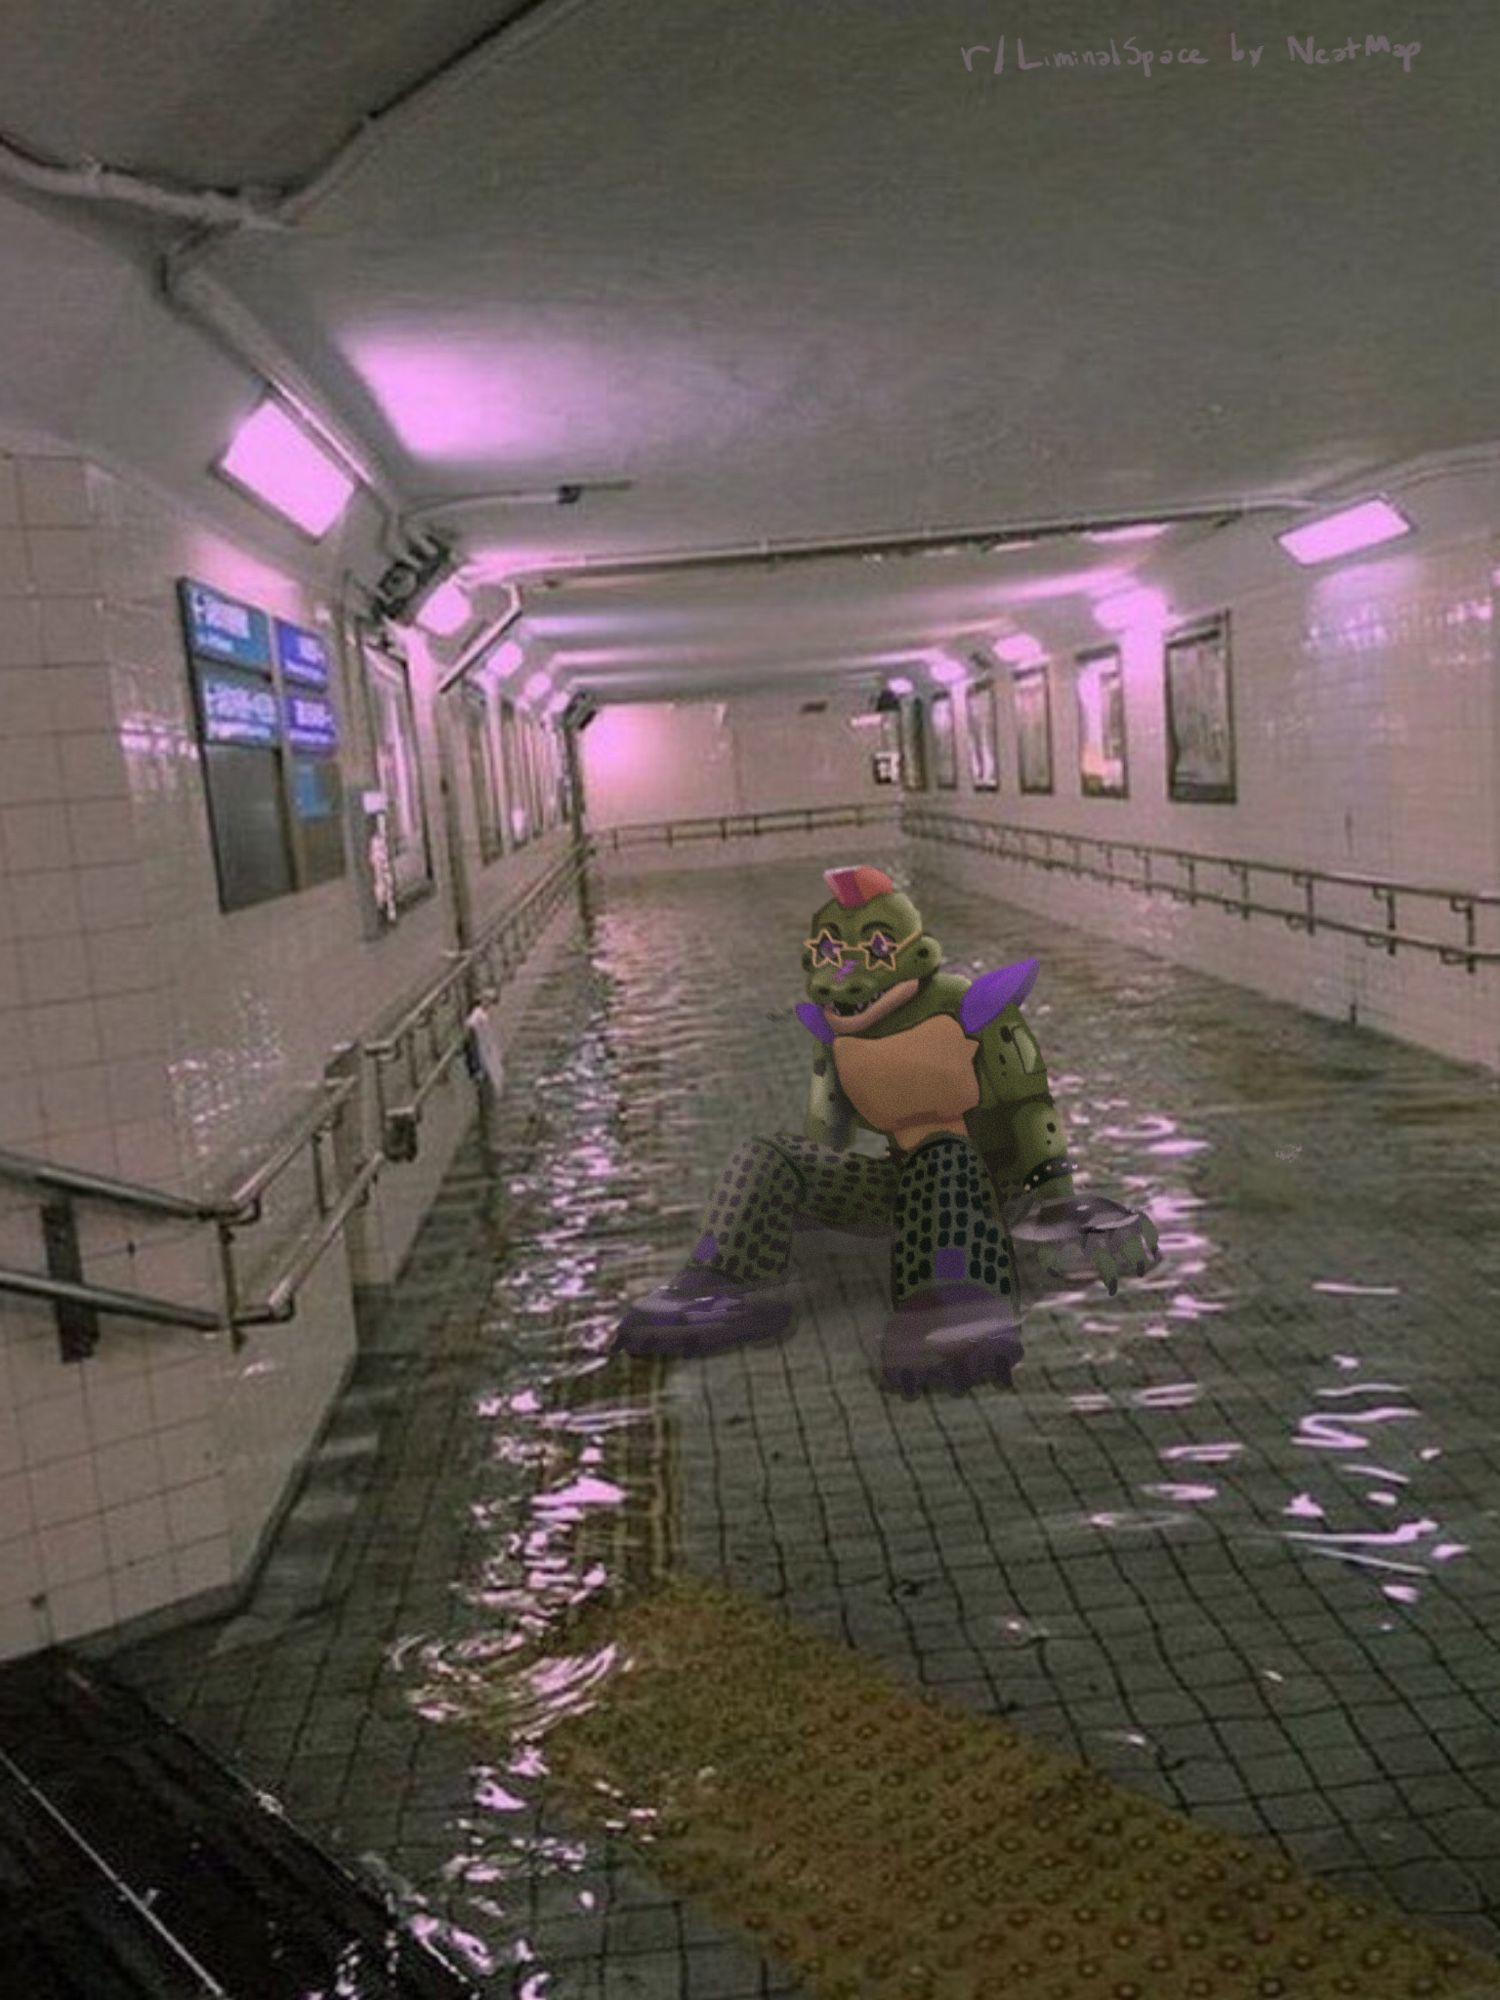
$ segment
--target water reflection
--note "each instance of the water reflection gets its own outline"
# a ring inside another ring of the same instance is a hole
[[[492,1297],[488,1318],[507,1332],[509,1386],[482,1390],[471,1405],[484,1450],[466,1509],[474,1553],[456,1590],[456,1629],[406,1633],[388,1652],[389,1663],[416,1711],[436,1723],[481,1723],[504,1755],[472,1768],[469,1812],[455,1821],[442,1905],[407,1892],[417,1928],[478,1974],[495,1978],[506,1963],[525,2000],[546,2000],[554,1981],[526,1929],[530,1899],[537,1882],[573,1882],[572,1907],[585,1912],[597,1902],[587,1876],[602,1866],[602,1853],[588,1840],[560,1836],[543,1826],[549,1729],[590,1706],[621,1664],[613,1646],[588,1654],[566,1646],[566,1626],[587,1603],[619,1586],[630,1551],[647,1545],[642,1518],[653,1496],[621,1470],[653,1416],[648,1400],[601,1392],[609,1330],[626,1295],[639,1288],[640,1256],[629,1240],[654,1213],[649,1184],[660,1169],[647,1139],[626,1140],[610,1069],[620,1041],[615,1017],[598,1004],[560,1069],[539,1077],[533,1096],[554,1111],[549,1129],[529,1128],[532,1147],[514,1146],[503,1199],[506,1255]],[[623,1803],[613,1821],[639,1829],[639,1816]]]
[[[1360,1528],[1284,1529],[1285,1539],[1311,1555],[1380,1574],[1426,1579],[1432,1575],[1430,1564],[1468,1553],[1468,1545],[1448,1539],[1432,1512],[1417,1512],[1376,1529]],[[1339,1403],[1338,1411],[1314,1410],[1302,1414],[1292,1441],[1296,1446],[1328,1454],[1365,1453],[1373,1441],[1370,1428],[1420,1423],[1423,1414],[1405,1384],[1379,1378],[1318,1387],[1314,1392],[1319,1401]],[[1368,1505],[1391,1511],[1407,1504],[1413,1474],[1351,1457],[1340,1469],[1379,1481],[1357,1496]],[[1293,1519],[1329,1521],[1328,1507],[1307,1492],[1297,1494],[1282,1510]],[[1385,1582],[1381,1593],[1392,1602],[1415,1606],[1422,1597],[1417,1583]],[[1396,1295],[1400,1288],[1329,1284],[1313,1288],[1362,1295]],[[1330,1357],[1342,1374],[1357,1373],[1362,1364],[1357,1356],[1341,1352]],[[1440,1454],[1438,1446],[1414,1446],[1414,1457],[1423,1464]],[[1398,1443],[1400,1433],[1381,1431],[1384,1441]],[[1341,1491],[1332,1504],[1347,1503],[1349,1495]]]
[[[1073,1577],[1110,1566],[1135,1598],[1116,1600],[1154,1642],[1213,1634],[1219,1679],[1190,1680],[1203,1646],[1170,1662],[1200,1728],[1230,1685],[1291,1706],[1318,1685],[1317,1648],[1365,1636],[1370,1603],[1404,1626],[1434,1576],[1470,1551],[1441,1520],[1423,1470],[1441,1456],[1421,1395],[1388,1376],[1403,1364],[1361,1359],[1362,1324],[1403,1290],[1363,1275],[1312,1276],[1335,1260],[1291,1237],[1261,1264],[1231,1202],[1220,1209],[1198,1192],[1219,1142],[1135,1105],[1096,1067],[1088,1078],[1054,1071],[1054,1085],[1100,1187],[1147,1203],[1161,1233],[1164,1264],[1110,1306],[1092,1282],[1046,1299],[1062,1335],[1032,1351],[1061,1372],[1052,1396],[1041,1379],[996,1417],[1045,1450],[1060,1479],[1048,1494],[986,1504],[1008,1590],[1039,1579],[1036,1597],[984,1622],[990,1646],[1059,1713],[1077,1697],[1077,1736],[1108,1748],[1139,1783],[1174,1766],[1175,1729],[1119,1675],[1117,1727],[1099,1728],[1106,1625]],[[740,1055],[764,1073],[768,1035],[796,1036],[784,1004],[769,1017],[757,991],[700,1026],[701,994],[672,967],[690,963],[703,897],[650,897],[650,926],[603,911],[596,932],[601,1004],[569,1023],[566,1056],[535,1083],[553,1131],[507,1153],[508,1255],[490,1315],[509,1387],[486,1385],[473,1402],[480,1468],[466,1501],[470,1536],[453,1620],[432,1614],[391,1652],[392,1668],[422,1715],[472,1722],[482,1697],[492,1722],[447,1870],[446,1942],[507,1961],[521,2000],[550,2000],[554,1985],[526,1921],[534,1888],[559,1912],[598,1909],[602,1850],[545,1825],[548,1735],[557,1722],[600,1701],[623,1660],[568,1640],[570,1619],[646,1559],[661,1501],[646,1485],[655,1416],[640,1379],[604,1372],[610,1327],[621,1302],[665,1274],[697,1217],[683,1193],[683,1160],[721,1151],[747,1128]],[[1300,1658],[1290,1642],[1232,1638],[1251,1558],[1313,1577],[1326,1618]],[[883,1446],[862,1435],[839,1452],[868,1471],[872,1506],[900,1511],[911,1477],[928,1500],[957,1492],[932,1462],[908,1473],[881,1417]],[[711,1452],[742,1476],[754,1466],[760,1411],[716,1411]],[[830,1552],[827,1526],[802,1519],[791,1502],[785,1532],[808,1577]],[[889,1550],[840,1569],[840,1590],[894,1597]],[[676,1420],[691,1424],[695,1396],[712,1403],[722,1378],[670,1370]],[[650,1836],[650,1814],[606,1792],[613,1826]],[[807,1404],[796,1413],[812,1456],[826,1443]],[[921,1409],[899,1415],[902,1441],[937,1419]],[[780,1381],[763,1385],[771,1422],[788,1414]],[[978,1402],[941,1413],[955,1432],[983,1413]]]

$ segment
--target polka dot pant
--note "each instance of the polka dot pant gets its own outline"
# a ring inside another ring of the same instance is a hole
[[[791,1136],[745,1141],[733,1153],[720,1179],[692,1261],[753,1284],[773,1284],[785,1276],[798,1215],[832,1228],[889,1229],[892,1233],[892,1293],[895,1303],[936,1283],[966,1281],[1004,1295],[1012,1290],[1010,1247],[986,1168],[969,1140],[957,1135],[939,1134],[907,1154],[882,1159],[842,1152]]]

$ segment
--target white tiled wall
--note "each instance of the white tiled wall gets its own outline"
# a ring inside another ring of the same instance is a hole
[[[871,768],[872,731],[850,726],[865,704],[846,696],[830,696],[825,713],[800,715],[796,693],[788,690],[772,694],[731,696],[724,699],[614,705],[603,708],[580,738],[585,802],[591,832],[637,823],[816,805],[889,801],[893,793],[874,784]]]
[[[1017,825],[1474,891],[1500,890],[1500,694],[1493,609],[1496,549],[1489,510],[1475,506],[1453,532],[1315,571],[1236,593],[1230,572],[1174,575],[1169,563],[1150,580],[1194,614],[1230,610],[1239,795],[1235,805],[1172,804],[1166,797],[1166,732],[1161,639],[1139,636],[1124,645],[1130,797],[1116,802],[1080,796],[1070,649],[1050,662],[1055,789],[1051,797],[1019,794],[1010,670],[998,666],[1002,791],[974,795],[965,767],[960,793],[927,793],[927,805]],[[963,882],[1309,1008],[1422,1044],[1458,1059],[1500,1068],[1500,967],[1469,973],[1422,952],[1387,952],[1329,932],[1308,938],[1273,918],[1241,918],[940,846],[923,847],[924,862]],[[1401,928],[1460,943],[1463,926],[1443,902],[1401,902]],[[1383,925],[1385,909],[1366,889],[1319,890],[1318,910],[1361,924]],[[1262,901],[1296,900],[1296,887],[1255,877]],[[1500,949],[1500,911],[1481,923],[1480,943]],[[1230,879],[1204,871],[1203,885],[1233,891]]]
[[[220,913],[175,600],[175,579],[189,574],[305,625],[325,612],[325,579],[272,566],[131,483],[74,459],[0,457],[0,1148],[195,1195],[223,1188],[306,1099],[335,1043],[370,1036],[441,969],[455,935],[443,859],[430,699],[436,668],[418,645],[411,660],[438,877],[435,892],[385,937],[366,943],[352,879],[226,916]],[[326,1256],[290,1325],[253,1330],[238,1354],[226,1339],[111,1317],[90,1360],[64,1366],[50,1310],[0,1291],[0,1657],[79,1636],[229,1584],[245,1571],[353,1357],[352,1281],[381,1282],[396,1270],[474,1106],[462,1076],[433,1098],[418,1163],[385,1174],[359,1232]],[[90,1210],[79,1217],[89,1279],[214,1308],[220,1295],[210,1231]],[[242,1237],[244,1287],[252,1296],[311,1203],[305,1166],[273,1190],[265,1223]],[[557,830],[484,869],[469,855],[474,921],[479,926],[562,851]],[[44,1265],[34,1197],[0,1176],[0,1260],[31,1270]]]

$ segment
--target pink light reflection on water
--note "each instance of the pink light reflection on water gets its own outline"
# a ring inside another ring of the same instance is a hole
[[[1402,1297],[1402,1287],[1395,1285],[1372,1285],[1336,1280],[1318,1280],[1312,1282],[1311,1289],[1323,1295],[1353,1297]]]
[[[1246,1450],[1242,1442],[1223,1441],[1211,1443],[1179,1445],[1165,1448],[1158,1455],[1167,1462],[1214,1465],[1227,1463],[1241,1455]]]

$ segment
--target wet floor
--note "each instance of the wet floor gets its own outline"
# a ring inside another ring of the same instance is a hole
[[[925,917],[959,971],[1038,954],[1043,970],[1029,1007],[1088,1187],[1148,1206],[1162,1230],[1163,1264],[1121,1294],[1055,1292],[1032,1308],[1017,1391],[904,1404],[872,1378],[885,1275],[878,1245],[818,1236],[798,1245],[798,1328],[784,1344],[696,1363],[626,1363],[605,1353],[621,1307],[683,1261],[722,1159],[741,1136],[799,1126],[812,1044],[795,1020],[797,947],[823,888],[813,862],[596,884],[590,932],[558,962],[513,1056],[493,1180],[471,1146],[454,1170],[252,1601],[234,1619],[139,1646],[115,1664],[317,1833],[379,1873],[403,1908],[465,1958],[484,1992],[536,2000],[757,2000],[798,1991],[790,1978],[624,1853],[560,1818],[545,1789],[545,1714],[589,1698],[587,1663],[517,1682],[515,1747],[475,1726],[473,1696],[593,1596],[675,1571],[727,1584],[850,1646],[964,1711],[990,1714],[1217,1828],[1274,1842],[1304,1871],[1500,1949],[1500,1374],[1492,1355],[1500,1281],[1500,1088],[1474,1074],[915,876]]]

